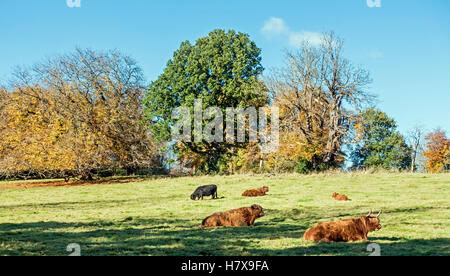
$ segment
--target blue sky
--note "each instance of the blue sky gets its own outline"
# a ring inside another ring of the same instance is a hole
[[[162,71],[167,61],[183,40],[194,41],[215,28],[232,29],[248,33],[262,50],[263,64],[267,70],[282,65],[282,50],[295,48],[298,42],[307,37],[313,41],[319,33],[332,30],[345,40],[345,55],[355,63],[363,66],[370,71],[374,80],[370,90],[379,96],[379,107],[397,120],[400,130],[404,133],[416,124],[423,124],[428,129],[440,127],[450,131],[450,0],[381,0],[381,7],[370,8],[365,0],[296,0],[290,1],[194,0],[190,1],[114,0],[81,0],[81,8],[69,8],[64,0],[0,0],[0,80],[7,80],[11,71],[16,65],[29,65],[56,54],[72,51],[76,46],[97,49],[118,49],[136,59],[143,68],[148,81],[154,80]]]

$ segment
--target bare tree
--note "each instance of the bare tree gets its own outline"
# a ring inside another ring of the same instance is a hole
[[[408,133],[407,138],[412,150],[411,161],[411,172],[415,172],[416,171],[416,167],[418,156],[424,149],[423,146],[424,140],[426,133],[426,131],[423,126],[419,125],[415,125]]]
[[[353,65],[350,61],[343,57],[343,41],[331,32],[323,34],[322,43],[318,48],[305,43],[297,52],[286,52],[286,66],[278,71],[269,78],[268,85],[274,94],[274,99],[287,110],[286,120],[282,120],[284,127],[288,127],[302,135],[309,144],[323,145],[323,153],[319,160],[313,160],[313,165],[324,163],[330,166],[334,164],[338,156],[343,155],[341,148],[345,137],[359,110],[365,105],[371,102],[375,98],[367,90],[367,86],[371,83],[371,79],[367,71]]]

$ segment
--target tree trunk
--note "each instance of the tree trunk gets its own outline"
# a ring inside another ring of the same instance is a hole
[[[219,168],[218,167],[218,162],[220,157],[218,153],[213,153],[215,154],[210,155],[206,162],[207,166],[207,171],[210,173],[217,173]]]
[[[136,168],[128,167],[126,168],[127,174],[127,176],[134,176],[136,173]]]
[[[417,153],[417,151],[414,151],[413,154],[411,162],[411,172],[414,173],[415,171],[415,165]]]
[[[93,179],[93,177],[91,173],[89,172],[85,172],[81,175],[80,179],[84,181],[92,181]]]

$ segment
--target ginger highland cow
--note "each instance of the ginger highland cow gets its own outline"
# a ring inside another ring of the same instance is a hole
[[[234,227],[253,226],[256,219],[264,216],[263,208],[259,205],[254,204],[250,207],[245,207],[224,212],[215,213],[208,217],[203,220],[201,228],[210,227],[214,227],[227,226]]]
[[[371,211],[367,216],[363,216],[357,219],[350,219],[339,221],[320,223],[315,226],[308,229],[305,233],[303,237],[305,241],[328,242],[351,242],[363,240],[368,241],[368,233],[371,232],[381,230],[380,219],[381,211],[377,216],[373,216]]]
[[[256,197],[265,196],[269,190],[270,189],[266,186],[263,187],[258,189],[248,190],[243,193],[242,196],[247,197]]]
[[[335,193],[331,196],[335,199],[339,201],[350,201],[350,199],[344,194]]]

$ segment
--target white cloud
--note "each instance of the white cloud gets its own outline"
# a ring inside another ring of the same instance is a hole
[[[322,40],[322,34],[313,32],[302,31],[304,32],[291,32],[289,36],[289,41],[290,45],[294,47],[298,47],[302,45],[303,43],[307,42],[311,45],[316,46],[321,44]]]
[[[289,31],[288,27],[286,25],[283,20],[279,18],[272,17],[267,21],[266,21],[262,29],[261,30],[262,33],[268,37],[271,37],[288,33]]]
[[[320,44],[322,40],[322,35],[319,33],[306,31],[302,31],[298,32],[290,30],[290,29],[285,23],[283,19],[274,17],[272,17],[267,21],[266,21],[260,32],[265,35],[269,39],[277,36],[281,36],[286,38],[291,46],[295,47],[299,47],[302,43],[307,42],[314,46],[316,46]]]
[[[384,57],[384,53],[380,51],[376,50],[378,51],[372,51],[368,54],[369,58],[375,59],[382,58]]]

